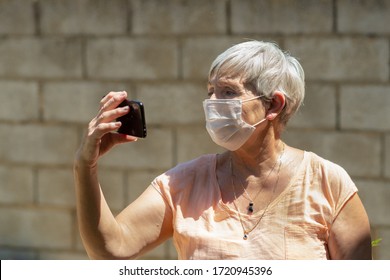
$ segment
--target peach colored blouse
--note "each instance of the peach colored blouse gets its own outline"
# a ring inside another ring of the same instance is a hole
[[[229,207],[222,202],[220,190],[216,177],[216,155],[205,155],[191,161],[179,165],[156,178],[151,184],[165,199],[173,214],[173,225],[174,229],[173,238],[179,259],[325,259],[329,258],[327,243],[331,226],[344,204],[357,192],[357,188],[343,168],[310,152],[305,152],[303,160],[295,177],[291,179],[290,184],[269,206],[260,223],[249,235],[247,240],[243,240],[243,231],[237,211]],[[263,213],[261,211],[251,215],[241,214],[242,218],[255,224]]]

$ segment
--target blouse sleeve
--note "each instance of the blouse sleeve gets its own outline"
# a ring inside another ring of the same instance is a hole
[[[164,173],[155,178],[151,183],[151,186],[160,194],[171,209],[172,210],[173,210],[173,206],[172,197],[171,197],[169,188],[168,181],[166,174]]]
[[[332,221],[334,221],[345,205],[352,197],[358,190],[355,184],[344,168],[336,164],[329,161],[326,161],[324,168],[326,179],[327,184],[326,185],[328,196],[328,201],[331,202],[333,213]]]

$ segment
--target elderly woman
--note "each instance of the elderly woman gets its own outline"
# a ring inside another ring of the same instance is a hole
[[[366,212],[357,193],[356,187],[346,172],[341,167],[314,154],[288,146],[281,139],[281,134],[289,119],[298,109],[304,98],[304,73],[297,60],[281,51],[274,43],[251,41],[233,46],[217,57],[210,68],[208,86],[208,98],[203,103],[206,119],[206,128],[214,142],[227,149],[225,153],[206,155],[179,165],[156,178],[142,195],[115,217],[106,202],[98,181],[98,159],[116,144],[136,141],[135,137],[114,133],[122,124],[115,120],[129,111],[128,107],[116,108],[126,97],[126,92],[111,92],[102,99],[99,113],[89,124],[88,131],[76,156],[75,167],[78,219],[83,242],[90,257],[98,259],[124,259],[137,257],[172,237],[180,259],[371,259],[370,227]]]

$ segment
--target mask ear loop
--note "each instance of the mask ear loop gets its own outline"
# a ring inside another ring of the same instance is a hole
[[[258,99],[265,96],[266,95],[258,95],[260,96],[256,96],[248,99],[242,100],[240,101],[243,103],[248,102],[253,100]]]
[[[255,124],[251,125],[254,127],[255,127],[262,123],[266,121],[269,121],[267,120],[269,119],[265,118],[261,120]]]
[[[252,98],[247,99],[242,101],[242,103],[249,101],[251,101],[257,99],[258,99],[265,96],[263,93],[262,95],[256,96]],[[255,127],[264,122],[268,120],[269,119],[265,118],[256,123],[251,126]]]

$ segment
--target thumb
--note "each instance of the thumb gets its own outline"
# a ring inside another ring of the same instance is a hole
[[[102,139],[100,147],[99,156],[101,156],[108,152],[108,151],[116,145],[128,142],[132,142],[137,141],[138,138],[135,137],[122,134],[113,133],[109,133],[105,135],[104,135]]]
[[[114,133],[110,136],[112,136],[112,140],[114,145],[119,144],[130,142],[134,142],[138,140],[138,138],[134,136],[123,134],[118,134]]]

